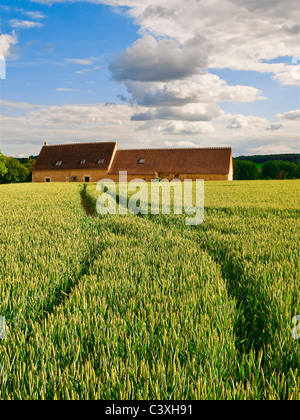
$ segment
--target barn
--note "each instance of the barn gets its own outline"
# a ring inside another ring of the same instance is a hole
[[[170,180],[175,179],[191,179],[218,180],[231,181],[233,177],[233,168],[232,151],[231,147],[223,148],[188,148],[182,149],[176,148],[138,149],[118,149],[117,142],[103,142],[99,143],[82,143],[58,145],[49,145],[45,143],[32,171],[32,182],[97,182],[105,177],[118,182],[120,171],[127,171],[127,177],[128,181],[138,178],[149,181],[157,176]]]

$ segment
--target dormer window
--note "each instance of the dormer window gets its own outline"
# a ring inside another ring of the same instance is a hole
[[[103,164],[104,163],[104,159],[99,159],[98,162],[98,164]]]
[[[62,162],[63,161],[57,161],[55,165],[57,166],[61,166]]]
[[[86,160],[84,159],[83,160],[82,159],[80,163],[82,164],[85,164],[86,162]]]
[[[138,163],[140,164],[144,164],[145,162],[145,158],[140,158],[142,159],[139,159]]]

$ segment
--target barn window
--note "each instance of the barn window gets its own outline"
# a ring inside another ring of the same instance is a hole
[[[85,177],[85,182],[88,183],[90,182],[90,177],[88,176]]]
[[[56,166],[61,166],[62,162],[63,161],[57,161],[56,164]]]
[[[49,183],[47,182],[51,182],[51,179],[50,178],[46,178],[45,181],[45,182]]]
[[[142,159],[139,159],[138,163],[140,164],[144,164],[145,162],[145,158],[140,158]]]
[[[81,161],[80,163],[82,164],[85,164],[86,160],[84,159],[82,160]]]
[[[98,164],[103,164],[104,163],[104,159],[99,159],[98,162]]]
[[[78,178],[77,176],[72,176],[71,178],[72,182],[77,182]]]

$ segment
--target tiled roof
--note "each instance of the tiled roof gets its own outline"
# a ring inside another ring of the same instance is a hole
[[[206,174],[222,174],[227,175],[230,171],[230,167],[232,156],[232,148],[191,148],[189,149],[143,149],[121,150],[117,151],[110,169],[109,174],[117,174],[121,171],[127,171],[128,174],[145,175],[154,175],[155,172],[159,173]],[[142,162],[143,158],[145,163],[138,163]]]
[[[33,171],[41,170],[84,169],[93,169],[95,168],[107,170],[108,169],[112,159],[114,150],[116,146],[116,142],[105,142],[101,143],[81,143],[58,145],[48,146],[50,145],[44,145],[33,169]]]

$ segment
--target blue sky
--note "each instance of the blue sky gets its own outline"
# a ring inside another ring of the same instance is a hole
[[[84,141],[116,140],[121,147],[151,147],[232,146],[235,155],[286,152],[299,152],[300,96],[299,4],[293,0],[261,0],[231,0],[199,2],[195,0],[186,0],[185,4],[178,0],[88,0],[84,1],[44,0],[4,0],[0,7],[0,60],[6,63],[6,77],[0,80],[1,97],[0,148],[5,154],[20,156],[38,153],[45,139],[51,144]]]
[[[43,14],[46,18],[33,20],[44,26],[30,29],[15,29],[18,34],[19,42],[12,57],[7,60],[7,79],[2,84],[2,99],[12,100],[21,102],[28,101],[39,104],[52,105],[62,104],[66,102],[83,104],[97,102],[120,101],[116,95],[127,93],[125,88],[112,82],[107,66],[115,54],[125,49],[136,40],[138,27],[121,13],[114,13],[111,7],[89,3],[61,4],[55,4],[51,7],[41,4],[36,4],[26,1],[11,1],[7,2],[11,8],[1,10],[2,31],[10,33],[12,29],[10,21],[15,19],[32,21],[30,17],[15,9],[39,12]],[[68,91],[57,91],[58,88],[71,89]],[[83,60],[82,65],[75,60]]]

